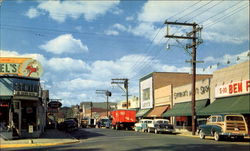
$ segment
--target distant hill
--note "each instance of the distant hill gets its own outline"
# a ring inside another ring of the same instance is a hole
[[[93,106],[93,108],[99,108],[106,109],[107,107],[107,103],[105,102],[92,102]],[[91,102],[82,102],[80,103],[80,107],[82,107],[84,105],[86,109],[90,108],[90,106]],[[111,106],[111,108],[116,108],[114,107],[118,104],[115,102],[109,102],[109,106]]]

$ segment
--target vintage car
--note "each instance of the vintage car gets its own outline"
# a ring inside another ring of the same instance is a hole
[[[148,128],[147,125],[154,122],[153,121],[152,119],[142,119],[137,123],[135,123],[135,125],[134,130],[138,132],[138,131],[143,132],[147,131]]]
[[[152,123],[147,124],[148,128],[148,130],[147,130],[149,133],[152,132],[156,133],[167,132],[171,133],[175,131],[174,130],[173,125],[169,123],[169,120],[165,119],[154,119]]]
[[[204,139],[206,135],[207,136],[213,136],[216,141],[218,141],[226,137],[232,137],[240,139],[244,139],[245,138],[243,137],[248,135],[248,128],[245,119],[243,115],[242,115],[222,114],[218,115],[211,115],[208,119],[206,124],[204,125],[199,126],[199,130],[198,130],[200,139]]]

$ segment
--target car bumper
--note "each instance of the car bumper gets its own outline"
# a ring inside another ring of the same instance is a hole
[[[227,136],[250,136],[248,134],[244,133],[220,133],[220,135]]]

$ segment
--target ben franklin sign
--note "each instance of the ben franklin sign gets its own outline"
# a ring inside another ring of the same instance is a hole
[[[0,60],[0,75],[8,74],[12,74],[21,76],[34,77],[38,78],[39,77],[42,75],[43,71],[41,64],[36,60],[29,58],[9,58],[1,57]]]

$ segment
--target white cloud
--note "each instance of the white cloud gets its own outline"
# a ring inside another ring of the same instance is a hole
[[[134,19],[134,17],[132,16],[128,16],[127,18],[126,16],[126,21],[133,21]]]
[[[113,8],[112,12],[113,14],[118,15],[123,13],[123,10],[116,7],[114,8]]]
[[[113,13],[117,14],[121,13],[121,10],[115,7],[119,4],[119,1],[115,0],[111,1],[102,1],[104,2],[98,1],[40,1],[39,4],[36,9],[40,11],[47,12],[49,13],[49,17],[59,22],[63,22],[68,18],[77,19],[83,16],[85,20],[90,21],[91,21],[97,18],[97,17],[105,14],[113,9]],[[33,16],[36,17],[38,16]]]
[[[116,23],[118,24],[115,24],[114,23],[113,28],[117,29],[121,31],[126,31],[127,29],[124,25],[120,24]]]
[[[250,52],[250,50],[249,50],[242,52],[243,53],[233,55],[225,54],[224,56],[216,58],[216,57],[209,56],[205,58],[204,59],[205,62],[208,63],[216,64],[219,63],[222,65],[224,65],[228,64],[228,61],[230,61],[230,64],[234,64],[246,61],[248,60],[249,62],[250,58],[248,55]],[[237,59],[238,57],[238,61]]]
[[[70,58],[51,58],[51,59],[47,61],[47,65],[49,66],[50,70],[55,72],[60,71],[68,71],[81,73],[87,70],[89,70],[89,68],[87,64],[81,60],[78,60]]]
[[[65,34],[57,37],[40,46],[40,48],[48,52],[54,53],[54,54],[71,53],[82,52],[86,52],[88,51],[88,47],[85,45],[84,45],[80,39],[76,39],[70,34]]]
[[[63,90],[76,91],[82,90],[84,89],[88,90],[91,89],[95,89],[101,87],[105,84],[105,82],[96,80],[89,80],[88,78],[88,80],[81,78],[75,78],[77,79],[73,79],[68,81],[62,81],[57,83],[56,86],[58,88]]]
[[[133,27],[133,29],[143,29],[140,24],[150,23],[153,27],[157,23],[163,23],[167,18],[170,21],[176,21],[183,22],[189,20],[189,22],[196,22],[200,25],[204,25],[204,29],[202,31],[204,34],[204,40],[216,42],[231,43],[239,44],[245,42],[249,40],[249,23],[249,16],[247,15],[249,12],[249,1],[225,1],[221,2],[215,1],[208,3],[207,1],[203,1],[199,2],[195,1],[189,2],[191,1],[147,1],[144,5],[138,15],[137,19],[140,23],[137,27]],[[228,15],[234,13],[234,11],[242,6],[248,6],[247,8],[232,15],[226,18],[222,18]],[[149,33],[152,28],[144,28],[144,30],[148,30]],[[230,8],[227,11],[223,12],[222,11],[228,8]],[[139,35],[141,33],[136,33]]]
[[[40,14],[40,13],[37,9],[33,8],[31,8],[24,14],[30,18],[34,18],[39,16]]]
[[[81,32],[82,30],[82,26],[76,26],[75,28],[76,30]]]
[[[119,32],[114,30],[106,30],[105,33],[107,35],[111,35],[115,36],[119,35]]]

